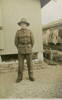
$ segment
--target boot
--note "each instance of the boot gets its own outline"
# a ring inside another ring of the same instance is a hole
[[[17,78],[16,81],[16,83],[20,83],[18,82],[22,81],[22,78]]]
[[[36,80],[32,77],[28,78],[31,80],[29,81],[34,81]]]
[[[22,81],[22,73],[21,75],[18,71],[18,78],[16,79],[16,83],[20,83],[18,82]]]
[[[35,79],[33,77],[33,72],[29,72],[29,77],[30,81],[35,81]]]

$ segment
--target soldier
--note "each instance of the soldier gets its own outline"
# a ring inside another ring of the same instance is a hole
[[[28,23],[27,20],[24,18],[22,18],[20,22],[17,24],[22,27],[21,28],[21,29],[16,32],[15,40],[15,44],[17,48],[18,52],[18,58],[19,62],[18,71],[18,77],[16,81],[16,82],[20,82],[22,80],[23,76],[24,63],[24,59],[28,60],[27,61],[27,65],[28,69],[29,79],[32,81],[34,81],[33,74],[32,61],[32,48],[34,44],[34,41],[33,36],[31,30],[30,30],[26,27],[30,25],[29,21]]]

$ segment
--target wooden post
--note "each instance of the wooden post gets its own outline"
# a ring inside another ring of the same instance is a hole
[[[50,60],[53,60],[53,50],[50,49]]]
[[[0,64],[2,61],[2,59],[0,55]]]

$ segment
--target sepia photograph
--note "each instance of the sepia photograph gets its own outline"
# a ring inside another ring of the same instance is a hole
[[[62,99],[62,0],[0,0],[0,99],[9,99],[13,98],[14,99]]]

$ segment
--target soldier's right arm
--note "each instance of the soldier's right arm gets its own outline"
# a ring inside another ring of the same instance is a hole
[[[15,46],[18,47],[18,39],[19,41],[18,36],[18,32],[17,30],[15,37]]]

